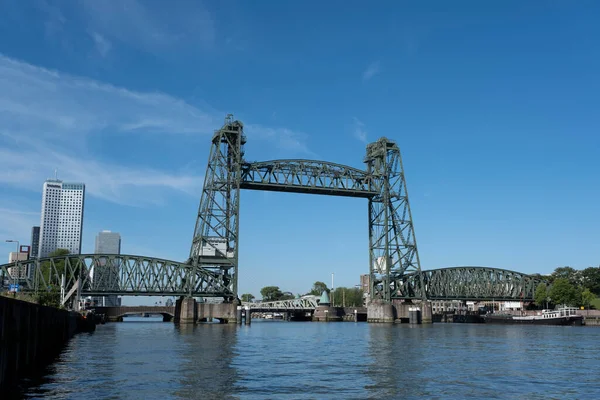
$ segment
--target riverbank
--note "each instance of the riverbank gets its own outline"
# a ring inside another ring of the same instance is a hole
[[[0,393],[4,394],[9,393],[16,388],[20,379],[34,374],[40,371],[57,357],[65,344],[82,327],[81,314],[46,306],[43,306],[30,302],[4,297],[0,297]]]

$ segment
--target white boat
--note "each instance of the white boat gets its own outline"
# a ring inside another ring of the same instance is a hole
[[[555,310],[543,310],[538,315],[522,316],[518,316],[507,314],[501,314],[489,313],[484,316],[484,321],[487,323],[502,324],[520,324],[543,325],[584,325],[584,317],[579,313],[579,309],[572,307],[562,307]]]

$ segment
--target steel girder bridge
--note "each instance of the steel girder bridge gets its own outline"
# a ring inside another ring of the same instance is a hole
[[[197,297],[221,297],[228,302],[238,297],[238,267],[239,205],[241,189],[302,193],[363,198],[368,200],[370,299],[416,299],[467,298],[491,298],[496,293],[504,293],[506,298],[516,299],[531,291],[529,277],[515,272],[490,269],[480,270],[469,267],[421,272],[421,268],[400,151],[396,143],[384,137],[367,145],[364,170],[325,161],[297,160],[276,160],[261,162],[247,162],[244,158],[245,137],[242,123],[228,115],[223,126],[212,137],[207,169],[189,255],[185,263],[143,256],[99,254],[71,255],[19,262],[0,266],[4,284],[12,266],[25,271],[19,281],[25,291],[46,291],[58,287],[70,288],[78,281],[82,295],[171,295]],[[514,290],[513,283],[527,290]],[[509,276],[512,283],[507,287]]]
[[[384,138],[367,145],[364,161],[367,167],[363,170],[325,161],[295,160],[278,160],[248,163],[244,158],[244,146],[246,139],[241,122],[228,115],[223,127],[215,132],[212,138],[209,159],[191,249],[187,263],[198,270],[211,271],[222,280],[218,286],[228,288],[222,295],[227,299],[237,298],[238,278],[239,203],[241,189],[315,194],[364,198],[368,200],[369,220],[369,264],[371,279],[370,296],[388,301],[395,297],[403,297],[402,286],[392,285],[392,277],[401,277],[408,273],[415,273],[419,276],[421,271],[400,150],[394,141]]]
[[[403,294],[405,299],[425,297],[430,300],[472,300],[476,301],[489,300],[516,300],[533,301],[536,288],[540,283],[546,282],[539,278],[513,271],[486,267],[476,267],[467,266],[461,267],[446,268],[423,271],[420,277],[415,274],[410,274],[394,280],[394,284],[402,288],[398,292]]]
[[[294,312],[313,311],[318,305],[316,298],[300,298],[296,299],[284,300],[268,302],[246,302],[242,303],[242,306],[247,307],[252,311],[261,312],[275,312],[279,311],[284,312]]]
[[[22,278],[18,280],[22,291],[35,292],[60,288],[62,283],[67,290],[79,282],[81,295],[90,296],[125,295],[187,296],[190,292],[196,295],[200,293],[206,297],[222,296],[227,289],[222,278],[215,276],[215,271],[194,269],[190,264],[144,256],[103,254],[82,254],[43,258],[2,265],[2,276],[8,277],[10,268],[20,269]],[[61,282],[64,275],[65,282]]]

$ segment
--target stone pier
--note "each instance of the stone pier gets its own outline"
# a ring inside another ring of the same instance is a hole
[[[236,312],[239,302],[235,301],[231,303],[206,303],[198,302],[193,298],[181,298],[176,301],[174,322],[177,323],[185,324],[210,321],[216,319],[223,323],[236,323],[237,319]]]
[[[373,300],[368,303],[367,308],[367,322],[376,323],[394,323],[396,318],[396,308],[390,303],[379,300]]]

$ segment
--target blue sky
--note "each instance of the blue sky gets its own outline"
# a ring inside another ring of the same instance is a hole
[[[251,161],[285,158],[322,159],[361,168],[366,144],[384,135],[397,141],[402,150],[421,261],[424,269],[463,265],[484,265],[526,272],[548,273],[558,266],[570,265],[578,269],[600,264],[599,196],[600,155],[600,26],[597,22],[600,6],[595,2],[429,2],[423,3],[338,1],[262,2],[138,1],[0,1],[0,237],[29,243],[30,227],[39,223],[42,182],[57,168],[60,179],[87,183],[83,252],[93,252],[95,234],[104,228],[122,233],[123,252],[183,260],[188,256],[212,133],[230,112],[245,123],[248,140],[245,157]],[[244,191],[241,197],[240,290],[258,295],[261,287],[272,284],[296,293],[307,291],[315,280],[329,281],[334,271],[336,286],[354,286],[368,269],[367,202],[359,199]],[[14,247],[2,242],[0,249],[7,254]]]

